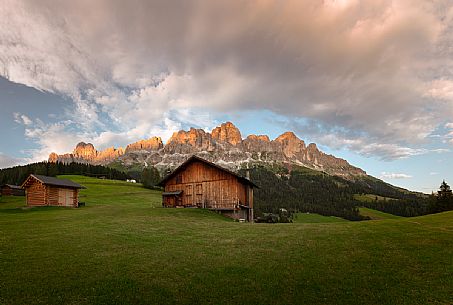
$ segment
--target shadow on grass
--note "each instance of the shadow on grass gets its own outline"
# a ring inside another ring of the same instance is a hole
[[[10,208],[0,209],[0,213],[7,214],[13,214],[28,213],[43,212],[57,210],[70,210],[74,209],[87,208],[85,207],[81,207],[77,208],[69,207],[48,206],[36,207],[29,207],[26,206],[22,207]]]

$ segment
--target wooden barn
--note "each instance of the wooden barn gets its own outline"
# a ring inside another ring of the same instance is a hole
[[[21,186],[26,190],[26,201],[28,206],[57,206],[78,207],[79,202],[78,197],[79,190],[85,188],[85,187],[67,179],[57,179],[59,178],[31,174]]]
[[[159,185],[164,187],[163,198],[163,207],[192,207],[205,208],[217,211],[229,217],[237,219],[244,219],[248,221],[253,221],[253,188],[257,186],[248,179],[215,164],[196,156],[192,156],[186,161],[161,181]]]
[[[25,194],[25,193],[24,189],[20,186],[8,184],[5,184],[1,186],[1,195],[6,196],[24,196]]]

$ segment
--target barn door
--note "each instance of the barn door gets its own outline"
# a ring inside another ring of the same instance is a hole
[[[66,206],[73,206],[73,191],[68,189],[59,189],[59,205]]]
[[[198,207],[202,207],[203,199],[203,194],[202,189],[203,191],[202,184],[200,183],[198,184],[196,184],[195,188],[196,204]]]
[[[186,185],[185,196],[185,205],[192,206],[190,205],[194,205],[194,199],[193,188],[193,184],[188,184]]]

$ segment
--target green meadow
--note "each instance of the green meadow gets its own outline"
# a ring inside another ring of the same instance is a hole
[[[370,217],[371,220],[391,219],[400,219],[403,217],[395,215],[379,211],[368,208],[362,207],[361,208],[360,206],[359,211],[361,215]]]
[[[88,188],[82,191],[80,200],[87,203],[83,208],[25,208],[24,198],[4,197],[0,200],[0,304],[411,304],[453,304],[453,212],[413,218],[399,218],[360,222],[340,221],[322,221],[322,216],[310,221],[303,215],[298,215],[297,222],[290,224],[259,224],[237,223],[212,212],[196,209],[166,209],[161,207],[161,195],[159,191],[146,190],[137,184],[75,176],[66,176]]]

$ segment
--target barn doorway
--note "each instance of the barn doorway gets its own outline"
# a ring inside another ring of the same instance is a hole
[[[73,190],[60,188],[59,191],[59,204],[63,206],[73,206]]]

